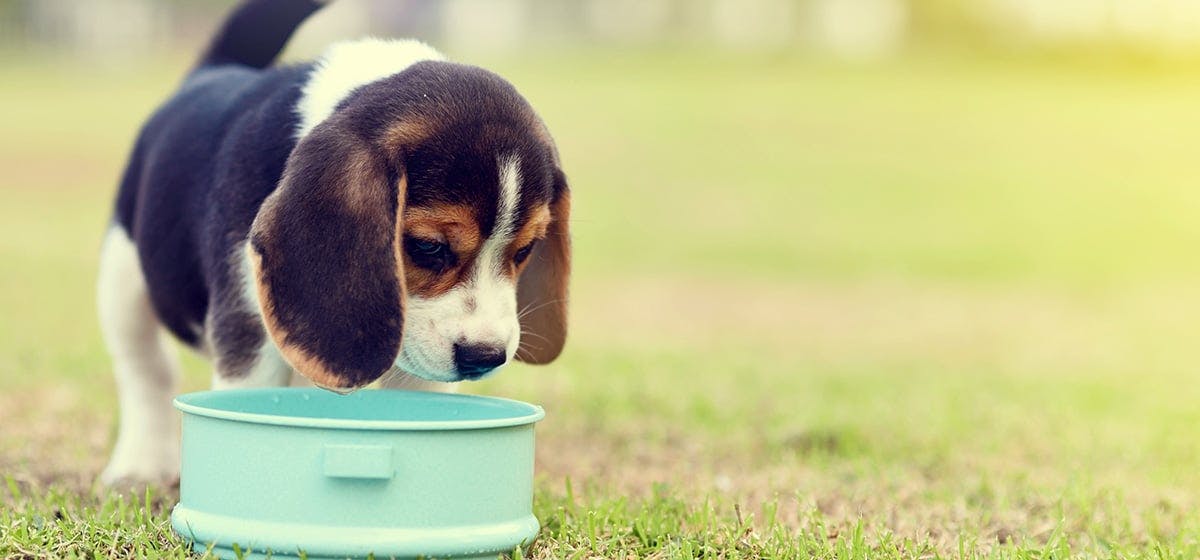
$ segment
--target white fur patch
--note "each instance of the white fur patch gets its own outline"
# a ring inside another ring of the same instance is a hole
[[[506,243],[512,234],[521,180],[519,168],[519,158],[515,155],[505,158],[498,158],[500,191],[499,192],[496,224],[490,240],[502,240]]]
[[[458,389],[458,384],[432,381],[405,373],[397,369],[393,369],[380,378],[377,386],[382,389],[392,389],[450,393],[456,393]]]
[[[336,43],[330,46],[318,60],[304,87],[296,109],[301,120],[295,137],[302,138],[334,112],[340,102],[350,95],[357,88],[400,72],[418,62],[428,60],[446,60],[443,55],[431,47],[417,40],[390,40],[368,38]]]

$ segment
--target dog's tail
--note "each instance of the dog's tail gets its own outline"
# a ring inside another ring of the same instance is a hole
[[[322,7],[325,3],[318,0],[244,0],[227,18],[197,63],[196,68],[226,64],[237,64],[258,68],[264,68],[271,64],[284,47],[295,29],[310,15]]]

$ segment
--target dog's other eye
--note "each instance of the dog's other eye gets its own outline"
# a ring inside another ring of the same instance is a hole
[[[531,252],[537,240],[531,242],[517,251],[514,255],[513,260],[515,264],[519,265],[527,259]]]
[[[405,249],[413,263],[422,268],[437,271],[442,271],[454,265],[455,256],[447,243],[432,240],[410,237],[406,237],[404,243]]]

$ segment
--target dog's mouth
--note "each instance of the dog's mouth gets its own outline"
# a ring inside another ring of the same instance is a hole
[[[395,361],[395,366],[390,374],[403,373],[429,381],[444,382],[478,381],[493,376],[512,360],[506,355],[489,362],[481,363],[452,363],[449,368],[430,367],[428,358],[419,352],[402,351]]]
[[[339,387],[329,386],[318,384],[314,382],[314,386],[343,396],[348,395],[358,390],[360,387]]]
[[[461,380],[459,373],[452,368],[444,368],[432,367],[430,358],[414,345],[404,345],[394,364],[394,370],[429,381],[440,382],[455,382]]]

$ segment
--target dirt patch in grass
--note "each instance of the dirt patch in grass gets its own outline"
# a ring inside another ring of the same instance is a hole
[[[85,392],[68,384],[52,383],[42,386],[8,390],[0,395],[0,463],[0,474],[11,476],[19,483],[34,488],[42,488],[54,484],[81,491],[88,489],[106,461],[115,414],[106,413],[84,400],[88,398]]]

